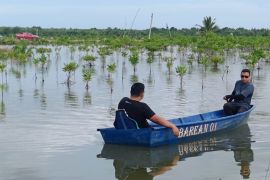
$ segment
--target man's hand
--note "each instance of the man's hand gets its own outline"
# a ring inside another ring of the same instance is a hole
[[[228,102],[232,96],[233,95],[227,95],[222,98]]]
[[[179,132],[180,132],[178,128],[172,123],[163,118],[158,116],[159,115],[154,114],[156,115],[154,115],[149,119],[152,121],[158,124],[172,129],[174,135],[178,137],[179,136]]]
[[[180,132],[178,128],[177,128],[174,124],[172,128],[173,134],[177,137],[178,137]]]

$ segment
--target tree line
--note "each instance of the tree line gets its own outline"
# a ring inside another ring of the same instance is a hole
[[[88,29],[66,28],[44,28],[36,26],[31,27],[0,27],[0,36],[13,36],[17,33],[23,32],[27,32],[38,35],[42,37],[62,37],[66,36],[73,37],[120,37],[127,36],[137,38],[146,38],[148,35],[149,29],[141,30],[128,29],[112,28],[101,29],[93,28]],[[225,27],[223,28],[217,28],[215,32],[219,35],[224,36],[230,35],[239,36],[268,36],[270,32],[270,29],[256,29],[234,28]],[[174,27],[166,28],[160,28],[152,27],[152,34],[156,36],[168,37],[172,36],[181,36],[185,35],[190,36],[197,36],[201,28],[199,27],[186,28],[178,29]]]

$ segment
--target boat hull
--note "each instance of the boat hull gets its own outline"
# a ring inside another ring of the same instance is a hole
[[[187,117],[168,120],[173,123],[178,127],[180,132],[179,137],[174,136],[171,129],[152,123],[150,123],[151,128],[133,129],[120,129],[110,128],[98,129],[103,137],[105,144],[118,144],[133,145],[153,147],[168,144],[179,143],[179,141],[184,141],[192,139],[195,139],[199,136],[204,136],[211,135],[211,133],[224,130],[235,128],[247,122],[249,116],[254,107],[251,107],[248,111],[234,115],[230,116],[224,116],[222,110]]]

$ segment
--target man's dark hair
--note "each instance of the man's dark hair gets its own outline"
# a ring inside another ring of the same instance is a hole
[[[245,72],[249,73],[250,76],[250,70],[248,69],[244,69],[240,72],[243,73],[247,73]]]
[[[143,83],[141,83],[137,82],[139,83],[134,83],[131,88],[131,91],[130,92],[131,96],[140,96],[140,94],[144,92],[144,89],[145,87]]]

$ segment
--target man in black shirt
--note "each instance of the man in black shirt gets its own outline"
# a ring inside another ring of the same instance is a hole
[[[163,118],[155,114],[153,111],[146,103],[140,102],[143,99],[144,95],[144,84],[140,83],[136,83],[132,85],[130,93],[131,94],[130,98],[126,97],[125,97],[120,101],[118,105],[118,109],[125,109],[125,110],[129,117],[135,120],[140,128],[148,128],[149,126],[147,119],[148,119],[160,125],[162,125],[166,127],[171,128],[175,136],[179,136],[179,130],[175,125]]]
[[[237,81],[235,84],[234,90],[233,91],[231,95],[227,95],[222,98],[228,102],[226,103],[225,103],[223,108],[226,115],[232,115],[238,113],[243,112],[249,109],[250,107],[251,99],[254,91],[254,87],[251,81],[251,77],[250,70],[248,69],[243,69],[241,72],[241,80]]]

